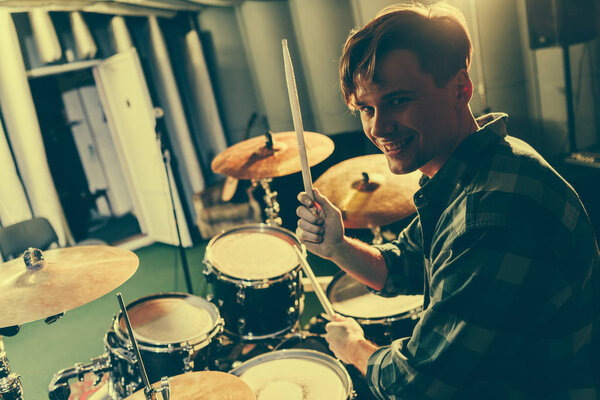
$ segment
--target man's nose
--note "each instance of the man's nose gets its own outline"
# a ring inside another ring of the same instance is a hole
[[[393,131],[393,122],[386,113],[378,110],[376,110],[372,119],[371,124],[371,135],[375,137],[383,137]]]

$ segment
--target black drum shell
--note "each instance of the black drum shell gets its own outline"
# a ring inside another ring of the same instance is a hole
[[[197,339],[179,343],[155,344],[138,340],[138,346],[148,378],[151,383],[160,381],[162,377],[166,376],[170,377],[190,371],[198,371],[207,369],[210,365],[211,355],[216,345],[215,336],[222,333],[223,320],[219,317],[208,336],[200,335]],[[110,357],[111,370],[109,374],[112,387],[120,396],[126,397],[143,387],[143,383],[136,364],[134,355],[128,338],[124,336],[124,332],[118,332],[118,322],[121,317],[121,313],[114,318],[111,326],[105,335],[104,340],[105,348]],[[127,310],[141,303],[167,297],[172,298],[185,298],[193,295],[182,293],[159,293],[138,299],[127,305]],[[209,302],[204,300],[206,304],[215,307]]]

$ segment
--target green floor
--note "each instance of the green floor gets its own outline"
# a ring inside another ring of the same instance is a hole
[[[177,291],[186,292],[178,249],[160,243],[135,251],[141,263],[135,275],[116,290],[88,304],[67,312],[63,318],[51,325],[47,325],[42,321],[25,324],[16,336],[3,338],[12,371],[20,375],[24,389],[25,398],[29,400],[40,400],[48,398],[47,387],[54,373],[64,368],[71,367],[78,362],[86,363],[93,357],[103,353],[103,337],[119,307],[115,293],[121,292],[126,303],[153,293]],[[207,287],[202,275],[205,244],[187,250],[195,295],[206,295]],[[333,275],[337,267],[309,255],[309,262],[317,275]],[[309,293],[306,300],[302,323],[306,323],[311,316],[320,311],[319,306],[313,294]]]

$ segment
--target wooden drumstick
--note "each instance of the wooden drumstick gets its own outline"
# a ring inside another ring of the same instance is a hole
[[[293,121],[298,143],[298,147],[301,163],[304,188],[305,192],[314,200],[314,196],[312,188],[312,181],[310,169],[308,161],[304,137],[304,133],[299,102],[296,84],[295,77],[287,42],[287,39],[283,39],[282,43],[284,59],[284,64],[287,87]]]
[[[331,303],[323,291],[316,278],[310,266],[301,251],[297,246],[293,246],[298,256],[302,269],[307,277],[310,281],[318,298],[318,299],[327,315],[332,320],[335,312]]]

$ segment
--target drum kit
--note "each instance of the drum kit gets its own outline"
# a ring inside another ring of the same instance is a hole
[[[130,303],[114,316],[103,339],[105,352],[87,364],[79,363],[56,373],[48,386],[50,400],[67,400],[71,391],[69,380],[93,375],[104,385],[90,399],[158,399],[158,392],[165,399],[316,399],[341,400],[355,398],[357,386],[351,370],[325,351],[289,344],[293,342],[306,343],[312,338],[322,338],[327,315],[314,318],[306,328],[299,329],[305,295],[297,249],[303,247],[293,233],[278,225],[276,193],[267,203],[267,223],[238,226],[213,237],[208,243],[204,257],[204,275],[213,290],[205,297],[181,293],[162,293],[145,296]],[[0,328],[53,316],[87,303],[113,290],[130,278],[137,269],[139,259],[129,251],[107,246],[83,246],[45,251],[29,251],[21,258],[4,263],[0,272]],[[314,184],[341,209],[346,227],[374,229],[410,216],[414,211],[412,196],[419,186],[414,175],[399,176],[389,173],[384,155],[371,155],[348,160],[329,168]],[[401,296],[390,299],[374,295],[348,275],[338,274],[328,286],[326,295],[337,313],[355,318],[363,327],[368,338],[381,345],[389,344],[393,338],[410,335],[422,309],[422,296]],[[233,179],[250,179],[269,189],[271,179],[300,171],[294,132],[281,132],[245,140],[225,150],[214,159],[212,169]],[[23,399],[20,377],[11,371],[0,339],[0,399]],[[333,152],[333,141],[324,135],[306,131],[306,144],[310,166],[321,162]],[[147,371],[147,386],[141,370]],[[368,394],[359,392],[360,398],[369,398]]]

